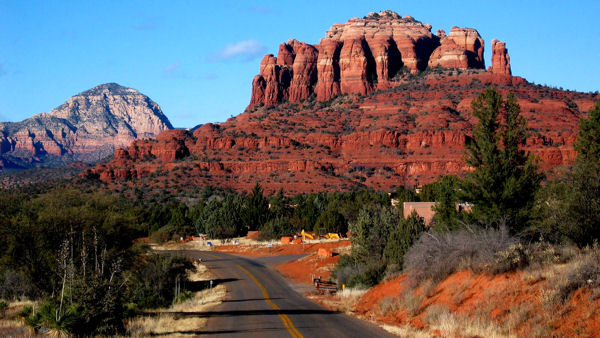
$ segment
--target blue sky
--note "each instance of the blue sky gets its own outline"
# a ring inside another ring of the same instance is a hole
[[[600,91],[600,27],[597,23],[600,10],[600,1],[511,1],[316,1],[152,1],[0,1],[0,121],[18,121],[55,107],[74,95],[101,83],[114,82],[137,89],[158,102],[175,127],[190,127],[201,123],[225,121],[229,116],[240,114],[249,102],[252,77],[258,73],[260,59],[266,53],[276,53],[280,43],[292,38],[317,44],[332,24],[345,22],[352,17],[361,17],[372,11],[390,9],[433,26],[433,33],[437,28],[449,31],[452,26],[477,28],[485,41],[486,66],[490,64],[490,41],[495,38],[506,42],[510,53],[513,73],[536,83],[583,91]]]

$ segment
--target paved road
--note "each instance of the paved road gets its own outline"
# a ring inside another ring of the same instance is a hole
[[[391,337],[392,335],[374,325],[337,312],[330,311],[305,298],[293,290],[287,282],[275,271],[264,265],[272,261],[263,259],[255,259],[217,252],[190,251],[186,253],[195,258],[201,258],[215,276],[214,285],[224,284],[229,292],[226,299],[211,311],[198,314],[209,318],[207,326],[193,333],[200,335],[227,337],[354,337]]]

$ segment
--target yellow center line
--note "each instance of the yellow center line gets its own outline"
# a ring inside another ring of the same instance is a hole
[[[266,301],[273,309],[277,311],[279,316],[283,323],[290,333],[293,338],[304,338],[295,327],[290,319],[286,314],[282,313],[280,308],[273,302],[272,302],[268,293],[266,289],[260,281],[250,272],[246,269],[240,265],[236,266],[246,273],[255,283],[260,289]]]

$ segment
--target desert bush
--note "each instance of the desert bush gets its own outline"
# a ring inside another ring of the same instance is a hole
[[[0,298],[12,300],[24,297],[32,296],[34,293],[29,284],[25,280],[22,275],[13,270],[7,270],[0,274]]]
[[[314,232],[318,233],[322,230],[326,233],[330,232],[333,233],[344,234],[347,232],[348,228],[347,222],[343,215],[334,209],[329,209],[324,212],[318,217],[314,227]]]
[[[420,235],[426,229],[423,221],[422,221],[413,210],[413,214],[408,218],[402,221],[390,234],[383,252],[384,257],[388,263],[402,266],[405,254]]]
[[[1,299],[0,300],[0,316],[4,316],[5,312],[8,307],[8,306],[7,302]]]
[[[438,282],[453,273],[465,269],[470,269],[477,272],[482,271],[494,272],[507,270],[521,264],[513,261],[515,255],[509,248],[517,243],[517,239],[511,236],[505,226],[498,229],[476,229],[468,228],[449,232],[425,232],[409,250],[405,256],[404,265],[412,280],[417,283],[430,278]],[[509,266],[497,253],[507,251]]]
[[[451,316],[449,307],[446,305],[435,304],[428,307],[423,318],[423,320],[431,326],[436,326],[446,318]]]
[[[131,274],[129,277],[129,285],[127,297],[130,301],[142,309],[168,306],[174,301],[176,284],[185,285],[187,278],[187,272],[194,269],[193,264],[183,256],[150,254],[139,261],[135,263],[135,268],[131,270]]]
[[[333,272],[333,276],[337,281],[338,284],[345,284],[349,287],[368,288],[376,284],[382,280],[385,274],[386,266],[383,262],[374,260],[367,262],[359,261],[348,255],[342,255]]]
[[[545,303],[565,302],[571,295],[575,291],[580,288],[585,287],[596,289],[600,288],[600,248],[596,242],[593,246],[587,247],[569,263],[565,267],[561,273],[553,275],[548,281],[549,290],[547,290],[541,295],[545,299]]]
[[[177,304],[180,303],[181,303],[193,298],[195,294],[190,291],[186,290],[178,295],[174,300],[173,302]]]
[[[270,220],[261,228],[258,239],[261,240],[268,240],[277,239],[283,236],[288,236],[294,232],[294,230],[287,217],[277,217]]]
[[[399,300],[400,301],[399,308],[406,310],[408,318],[411,318],[418,314],[424,299],[425,298],[421,295],[416,294],[409,290],[403,294]]]
[[[168,226],[164,226],[151,234],[150,239],[153,243],[157,243],[161,244],[173,239],[173,230],[172,228]]]

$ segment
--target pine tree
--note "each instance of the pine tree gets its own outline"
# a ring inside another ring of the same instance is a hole
[[[269,214],[268,201],[263,195],[263,191],[260,184],[256,183],[246,201],[245,207],[243,211],[243,216],[244,224],[247,226],[248,230],[256,230],[261,227],[267,222],[269,218]]]
[[[567,214],[569,226],[567,230],[567,237],[581,246],[588,244],[600,239],[600,101],[597,101],[594,107],[589,113],[587,118],[581,120],[579,134],[574,146],[578,153],[575,166],[567,179],[569,190],[567,197]]]
[[[580,128],[577,140],[574,145],[575,149],[578,153],[577,160],[600,165],[600,100],[596,102],[594,108],[588,113],[588,118],[580,120]]]
[[[473,115],[480,120],[473,130],[473,137],[468,139],[466,146],[467,151],[466,162],[476,170],[467,175],[463,183],[463,200],[474,204],[471,216],[480,223],[499,225],[504,222],[513,233],[519,232],[525,228],[528,224],[535,193],[540,185],[543,175],[539,173],[534,158],[526,153],[522,148],[527,138],[526,121],[520,114],[520,108],[513,94],[508,94],[506,101],[494,88],[488,88],[471,103]]]

